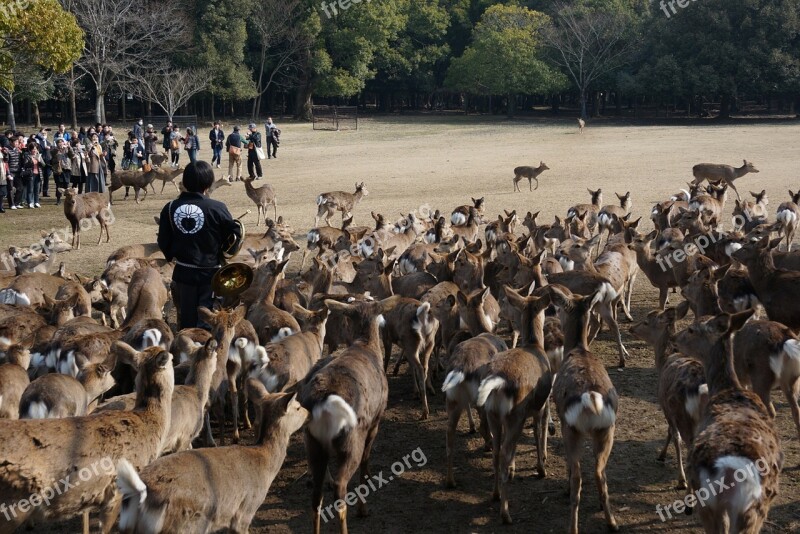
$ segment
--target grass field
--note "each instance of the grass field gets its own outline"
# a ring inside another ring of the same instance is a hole
[[[602,187],[606,204],[616,200],[613,193],[631,191],[635,216],[643,216],[645,230],[651,227],[648,217],[651,205],[684,187],[696,162],[722,162],[739,165],[745,157],[762,171],[737,181],[740,192],[768,190],[771,214],[796,186],[800,124],[665,126],[590,125],[582,136],[572,122],[539,122],[465,118],[415,117],[363,119],[357,132],[314,132],[308,124],[279,124],[283,131],[279,159],[264,162],[266,180],[277,189],[278,211],[296,228],[299,243],[313,222],[316,195],[325,190],[352,190],[356,182],[365,181],[370,193],[355,211],[355,224],[371,224],[370,210],[394,217],[426,204],[446,212],[474,197],[486,196],[487,212],[493,217],[503,210],[541,211],[540,222],[549,222],[555,214],[563,216],[570,205],[590,200],[586,189]],[[456,478],[460,488],[450,492],[443,487],[446,417],[441,394],[431,399],[430,419],[420,423],[411,380],[404,367],[398,377],[390,377],[389,405],[372,456],[372,472],[389,475],[392,464],[419,447],[427,459],[425,466],[413,467],[368,497],[371,515],[363,520],[350,513],[351,532],[564,532],[568,523],[569,498],[565,494],[564,448],[559,434],[550,440],[547,479],[535,479],[535,447],[528,431],[517,452],[517,478],[511,486],[512,527],[501,527],[497,503],[491,502],[492,476],[491,457],[482,453],[479,437],[466,435],[466,420],[459,428]],[[617,351],[605,332],[592,347],[609,366],[610,375],[621,395],[616,441],[607,472],[612,504],[623,532],[698,532],[699,519],[683,516],[662,523],[655,509],[682,497],[682,491],[675,490],[676,468],[672,449],[664,466],[655,460],[667,430],[656,401],[656,379],[651,348],[631,337],[623,324],[623,338],[632,356],[625,371],[616,369]],[[152,219],[175,192],[168,189],[136,205],[117,192],[110,243],[96,246],[97,228],[84,235],[82,249],[64,254],[67,270],[99,275],[108,254],[121,245],[154,241],[156,228]],[[310,530],[310,495],[301,432],[294,437],[286,462],[250,531],[257,532],[306,532]],[[784,396],[777,393],[774,397],[786,457],[779,496],[773,506],[765,532],[794,532],[800,530],[800,447]],[[41,209],[8,212],[0,217],[2,247],[27,245],[38,240],[39,231],[65,227],[66,219],[50,198]],[[593,478],[593,460],[585,455],[581,524],[583,532],[605,532]],[[535,192],[512,193],[513,167],[538,164],[541,160],[551,168],[540,177],[541,187]],[[215,197],[226,202],[235,217],[252,207],[241,182],[215,192]],[[632,313],[637,320],[656,306],[656,295],[642,274],[635,289]],[[254,213],[245,219],[248,232],[256,232]],[[201,159],[211,159],[204,133]],[[324,526],[327,532],[339,531],[335,519]],[[289,270],[298,268],[299,254]]]

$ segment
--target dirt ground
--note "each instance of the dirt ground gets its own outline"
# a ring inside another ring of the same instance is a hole
[[[360,120],[359,131],[314,132],[308,124],[279,124],[283,131],[279,159],[264,162],[266,180],[277,188],[278,211],[296,228],[298,243],[312,224],[317,193],[335,189],[352,190],[355,182],[365,181],[370,193],[355,211],[355,224],[371,224],[371,209],[392,217],[427,204],[446,213],[473,197],[486,196],[488,213],[494,216],[503,209],[542,211],[539,221],[548,222],[556,214],[563,216],[570,205],[590,200],[586,188],[602,187],[606,204],[616,200],[612,193],[631,191],[635,213],[646,221],[652,204],[685,186],[694,163],[721,162],[740,165],[743,158],[753,161],[761,172],[738,180],[740,192],[768,190],[771,212],[788,197],[787,189],[796,189],[799,125],[792,123],[680,126],[589,125],[581,136],[571,120],[552,122],[467,118],[403,117]],[[369,518],[357,518],[351,509],[349,525],[352,532],[561,532],[567,529],[569,504],[561,432],[549,440],[548,475],[543,481],[535,478],[535,446],[528,430],[518,447],[517,478],[510,489],[513,527],[501,526],[498,504],[491,501],[492,476],[491,457],[483,453],[479,437],[468,434],[465,417],[459,428],[456,463],[457,490],[446,490],[443,485],[446,415],[441,393],[429,399],[432,414],[426,422],[418,422],[419,406],[405,365],[397,377],[390,376],[389,404],[372,456],[372,470],[388,480],[393,464],[419,449],[404,472],[368,496]],[[700,532],[698,518],[681,516],[662,522],[655,510],[684,496],[676,488],[676,462],[671,448],[666,465],[655,460],[666,433],[666,423],[656,403],[656,379],[651,348],[631,336],[623,324],[623,338],[631,356],[626,370],[616,369],[617,351],[605,332],[591,348],[602,357],[621,396],[615,445],[609,462],[608,477],[612,505],[623,532]],[[310,492],[301,432],[294,436],[285,463],[252,526],[251,532],[306,532],[310,530]],[[154,241],[156,228],[152,218],[175,193],[169,189],[136,205],[117,191],[111,244],[96,245],[97,228],[86,233],[82,250],[63,255],[68,270],[98,275],[108,254],[121,245]],[[800,530],[800,448],[784,395],[775,392],[777,420],[786,457],[779,495],[772,507],[764,532],[794,532]],[[23,246],[36,241],[39,231],[65,227],[63,212],[48,198],[42,209],[0,215],[0,244]],[[584,487],[580,519],[583,532],[606,531],[594,483],[592,457],[586,453],[583,467]],[[513,167],[538,164],[541,160],[549,166],[537,191],[512,193]],[[656,306],[656,295],[644,276],[638,276],[631,312],[637,320]],[[226,202],[235,217],[252,207],[241,182],[215,192],[215,197]],[[245,218],[248,232],[256,232],[254,213]],[[339,531],[335,518],[324,526],[326,532]],[[203,132],[202,159],[211,159]],[[332,503],[330,491],[323,506]]]

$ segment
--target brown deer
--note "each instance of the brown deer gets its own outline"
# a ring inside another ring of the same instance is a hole
[[[87,364],[80,370],[77,380],[71,376],[57,373],[47,374],[36,379],[27,387],[20,400],[19,413],[21,419],[38,419],[83,416],[92,413],[102,395],[114,386],[115,382],[111,374],[115,358],[111,358],[109,363]]]
[[[665,461],[668,448],[670,444],[674,445],[679,470],[678,489],[686,489],[687,485],[681,446],[681,440],[691,449],[699,422],[708,398],[708,388],[702,363],[675,351],[676,323],[685,316],[689,308],[686,301],[675,308],[669,308],[662,312],[651,311],[644,320],[632,326],[630,331],[635,336],[652,345],[655,353],[655,365],[658,376],[658,401],[667,421],[668,428],[666,442],[658,457],[659,462]]]
[[[710,399],[701,421],[690,457],[690,488],[697,496],[704,491],[708,497],[699,508],[699,513],[706,532],[759,532],[766,518],[772,501],[778,492],[779,477],[783,462],[780,439],[766,407],[758,395],[743,388],[735,372],[732,337],[753,314],[752,309],[735,315],[722,314],[690,326],[678,335],[676,341],[679,351],[702,359],[708,384]],[[723,494],[717,494],[719,480],[727,488]],[[737,474],[742,472],[746,473],[743,481]]]
[[[482,217],[485,212],[485,197],[481,197],[477,199],[471,197],[473,205],[464,205],[456,207],[451,214],[450,222],[454,226],[462,226],[466,224],[472,209],[476,210],[478,219]]]
[[[705,179],[712,183],[717,183],[724,182],[735,191],[738,199],[740,199],[738,191],[733,182],[749,173],[758,173],[759,171],[754,165],[746,160],[744,160],[744,166],[737,168],[724,164],[712,164],[706,163],[695,165],[693,168],[694,179],[692,183],[699,186]]]
[[[74,249],[80,249],[81,221],[85,219],[96,219],[100,226],[100,234],[97,245],[101,243],[104,229],[107,237],[106,242],[110,242],[110,234],[108,230],[109,219],[114,220],[110,210],[110,201],[101,193],[89,193],[79,194],[75,188],[59,189],[58,192],[64,196],[64,213],[70,223],[73,234],[71,244]]]
[[[610,240],[612,233],[616,233],[621,230],[619,221],[630,214],[632,206],[631,195],[630,191],[623,195],[615,194],[619,201],[620,205],[607,205],[602,208],[598,214],[597,218],[598,234],[602,238],[603,231],[608,231]],[[599,254],[600,239],[597,243],[597,249]]]
[[[538,189],[539,185],[538,176],[546,170],[550,169],[542,160],[538,167],[525,166],[521,166],[514,169],[515,178],[513,178],[514,190],[516,192],[520,192],[519,183],[523,178],[527,178],[529,182],[529,187],[530,191],[533,191],[532,185],[532,181],[536,181],[537,185],[535,189]]]
[[[290,438],[304,423],[308,414],[295,399],[295,394],[265,395],[260,404],[259,433],[253,446],[235,446],[187,451],[164,457],[138,471],[126,458],[117,463],[117,485],[123,499],[119,528],[122,533],[147,532],[192,532],[226,530],[237,532],[247,532],[255,514],[264,501],[271,485],[284,461]]]
[[[266,221],[266,209],[272,204],[274,211],[274,218],[277,219],[277,205],[275,189],[272,185],[266,184],[257,188],[253,187],[252,182],[256,179],[253,177],[243,179],[247,196],[256,204],[258,212],[257,215],[257,226],[259,226],[262,218]]]
[[[319,194],[316,201],[318,208],[314,226],[318,227],[320,218],[324,216],[326,224],[330,225],[329,221],[332,215],[337,211],[342,212],[342,220],[352,216],[352,212],[361,199],[369,194],[363,181],[359,184],[356,184],[354,193],[349,193],[342,191],[336,191]]]
[[[31,355],[28,349],[21,349],[15,350],[13,348],[8,350],[7,363],[0,364],[0,419],[18,419],[20,400],[30,382],[28,371],[31,359]]]
[[[526,420],[533,416],[538,459],[538,477],[546,477],[545,461],[547,456],[547,424],[549,413],[548,401],[553,381],[553,377],[544,347],[544,311],[550,304],[549,289],[539,288],[529,297],[521,297],[514,293],[508,293],[508,297],[515,305],[524,310],[522,325],[522,346],[498,354],[489,362],[487,372],[478,389],[477,406],[484,408],[492,438],[494,478],[493,499],[501,501],[501,520],[507,525],[512,522],[508,504],[508,487],[510,480],[514,478],[516,449]]]
[[[619,396],[600,359],[588,350],[588,332],[591,310],[604,297],[600,292],[584,297],[572,294],[564,287],[548,286],[554,303],[561,309],[565,357],[553,384],[553,397],[561,424],[561,429],[566,451],[566,458],[570,489],[570,534],[578,534],[581,485],[581,461],[584,439],[591,438],[596,462],[595,476],[607,525],[611,531],[617,531],[618,527],[609,499],[606,477],[606,465],[613,446]]]
[[[568,217],[574,217],[586,214],[586,218],[585,222],[592,235],[597,225],[597,218],[602,206],[602,191],[600,187],[595,191],[588,189],[587,190],[591,196],[591,204],[577,204],[568,209]]]
[[[379,321],[381,315],[389,312],[399,301],[399,297],[391,297],[382,301],[343,303],[332,300],[325,300],[326,307],[345,314],[356,323],[357,340],[335,358],[307,378],[298,393],[298,400],[311,416],[305,431],[306,447],[313,482],[312,501],[314,534],[319,534],[321,527],[322,489],[330,460],[336,458],[336,470],[333,475],[334,491],[342,534],[347,534],[347,504],[343,505],[348,483],[360,466],[360,479],[366,480],[370,478],[369,457],[388,398],[388,384],[382,364]],[[366,515],[366,502],[362,499],[359,504],[359,515]]]
[[[45,521],[65,520],[93,510],[101,509],[100,525],[104,532],[110,531],[116,521],[119,499],[114,486],[114,462],[125,457],[139,470],[158,458],[169,425],[171,401],[174,380],[170,354],[157,346],[138,353],[126,344],[118,344],[118,357],[130,362],[138,362],[139,371],[136,382],[137,399],[134,410],[52,420],[18,420],[0,426],[0,454],[4,460],[0,472],[0,503],[14,503],[34,495],[52,494],[53,481],[67,479],[82,469],[92,471],[93,476],[66,491],[54,495],[47,506],[30,507],[23,511],[21,506],[3,529],[13,529],[33,520],[40,526]]]
[[[578,121],[579,131],[580,134],[583,134],[586,124],[585,120],[582,118],[578,118],[577,121]]]
[[[782,232],[786,240],[786,251],[790,251],[792,242],[795,234],[798,222],[800,219],[800,207],[798,207],[800,202],[800,190],[795,193],[789,190],[791,201],[781,203],[777,210],[777,220],[782,226]]]

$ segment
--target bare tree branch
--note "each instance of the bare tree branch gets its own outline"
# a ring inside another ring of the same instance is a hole
[[[154,103],[160,107],[171,119],[182,106],[194,95],[206,89],[209,83],[209,73],[203,69],[184,69],[176,68],[164,62],[157,67],[142,71],[122,85],[125,89],[139,98]]]

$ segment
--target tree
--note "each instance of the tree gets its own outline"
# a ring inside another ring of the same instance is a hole
[[[255,93],[256,97],[253,103],[252,115],[253,121],[259,116],[263,98],[272,85],[281,82],[287,87],[297,86],[298,81],[297,76],[306,50],[311,46],[313,40],[304,26],[302,3],[298,0],[267,0],[253,13],[249,21],[256,34],[259,51],[254,66],[257,73]]]
[[[613,5],[593,5],[577,3],[569,5],[556,2],[553,23],[546,32],[548,45],[553,49],[552,61],[568,73],[580,94],[581,116],[587,119],[587,94],[593,83],[602,77],[613,72],[630,60],[632,51],[639,42],[632,30],[635,26],[631,14]]]
[[[15,0],[2,7],[0,14],[0,35],[3,39],[0,43],[0,86],[13,91],[15,80],[13,75],[15,65],[20,61],[25,61],[56,73],[65,72],[80,55],[83,42],[83,34],[74,17],[63,9],[57,0],[38,0],[34,2],[26,0]],[[59,35],[59,39],[53,39],[54,33]]]
[[[245,51],[247,40],[247,20],[252,16],[250,4],[220,0],[198,0],[197,5],[197,22],[196,31],[199,53],[193,64],[206,68],[209,75],[209,83],[207,89],[211,96],[211,114],[214,119],[214,102],[216,98],[232,101],[243,100],[256,97],[256,89],[252,72],[245,61]],[[263,7],[259,3],[259,11]]]
[[[209,82],[208,70],[196,68],[177,68],[166,62],[162,62],[160,65],[152,67],[136,76],[122,86],[142,100],[157,104],[168,116],[170,121],[180,107],[187,103],[190,98],[206,89]]]
[[[178,2],[156,2],[133,0],[65,0],[67,6],[75,15],[85,34],[85,45],[82,57],[76,66],[90,78],[94,86],[96,103],[95,118],[96,122],[106,122],[104,103],[105,96],[113,85],[130,80],[133,73],[146,71],[154,65],[158,66],[162,59],[187,52],[182,47],[191,42],[187,34],[186,14]],[[61,38],[55,40],[51,34],[50,39],[60,43]]]
[[[567,84],[563,75],[549,66],[542,58],[542,32],[549,22],[549,17],[539,12],[516,6],[495,5],[488,9],[475,29],[473,43],[467,47],[462,56],[452,61],[444,85],[456,90],[474,94],[508,96],[508,115],[513,115],[516,94],[545,94],[560,90]]]

